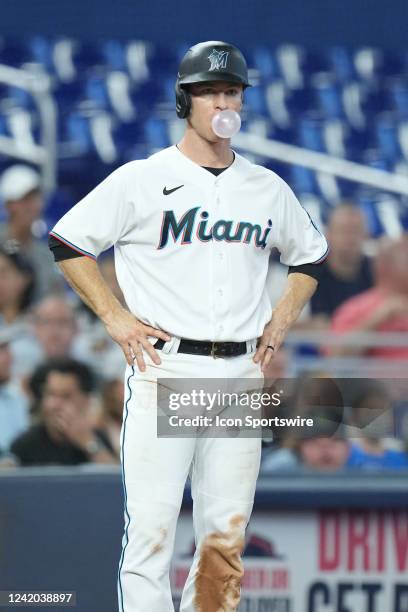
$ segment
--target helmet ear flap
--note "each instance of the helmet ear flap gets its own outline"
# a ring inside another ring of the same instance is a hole
[[[181,119],[187,118],[190,112],[191,108],[191,96],[184,88],[180,86],[178,79],[175,84],[176,106],[176,110],[177,116]]]

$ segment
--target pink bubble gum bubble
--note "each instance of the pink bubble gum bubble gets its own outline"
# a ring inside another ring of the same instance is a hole
[[[241,126],[241,120],[239,114],[234,111],[230,110],[224,110],[226,111],[221,111],[214,116],[212,120],[212,129],[216,135],[222,138],[230,138],[238,132]]]

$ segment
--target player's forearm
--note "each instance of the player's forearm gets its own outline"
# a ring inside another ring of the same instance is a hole
[[[123,307],[113,294],[100,273],[97,263],[86,256],[60,261],[58,264],[66,280],[79,296],[93,311],[103,322],[108,322],[112,315],[119,310],[123,310]]]
[[[278,323],[285,333],[295,322],[298,318],[303,308],[310,299],[317,288],[317,281],[310,276],[299,273],[291,273],[288,276],[284,291],[273,312],[273,320],[275,324]]]

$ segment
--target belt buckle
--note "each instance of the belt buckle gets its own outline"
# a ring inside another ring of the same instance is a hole
[[[210,353],[213,358],[213,359],[217,359],[218,357],[216,353],[216,342],[212,342],[211,345],[211,353]]]

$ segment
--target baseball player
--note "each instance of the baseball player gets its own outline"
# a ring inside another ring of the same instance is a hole
[[[183,593],[180,610],[210,612],[238,610],[243,569],[241,558],[245,529],[251,513],[260,459],[260,438],[166,438],[157,436],[157,381],[161,378],[213,378],[234,379],[259,378],[317,286],[317,264],[327,256],[327,243],[284,181],[271,171],[251,163],[230,149],[230,140],[215,135],[210,122],[216,113],[225,110],[241,111],[244,89],[249,86],[246,62],[238,48],[224,42],[212,41],[194,45],[182,59],[176,84],[176,111],[185,122],[185,135],[179,143],[142,160],[130,162],[116,170],[64,216],[50,233],[50,245],[66,279],[105,324],[107,332],[122,348],[128,364],[125,376],[125,402],[121,444],[125,505],[125,527],[118,579],[119,612],[171,612],[173,606],[168,577],[176,528],[186,477],[191,476],[196,553]],[[265,286],[270,250],[276,246],[289,270],[286,288],[273,313]],[[128,311],[114,298],[98,271],[97,256],[114,244],[117,278],[126,300]]]

